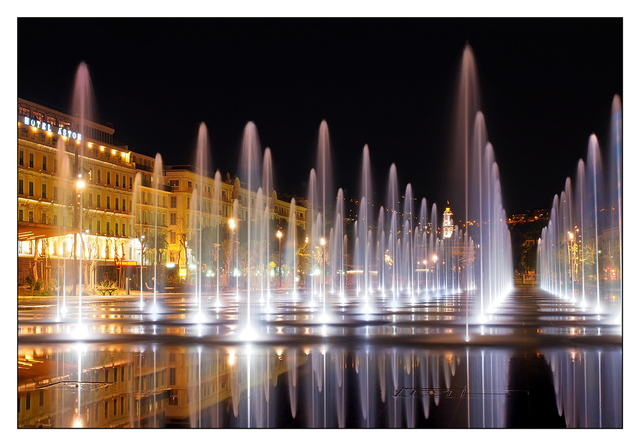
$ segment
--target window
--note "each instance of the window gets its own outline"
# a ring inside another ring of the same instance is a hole
[[[18,220],[21,221],[23,220],[23,211],[21,208],[18,212]]]
[[[46,199],[47,193],[47,188],[46,184],[42,184],[42,193],[41,197],[42,199]]]
[[[132,189],[132,177],[129,177],[129,189]]]
[[[124,212],[126,211],[126,207],[125,206],[126,201],[123,197],[122,202],[122,211]]]
[[[98,221],[97,222],[97,233],[100,233],[101,231],[101,225],[100,223],[102,222]]]
[[[187,209],[190,209],[190,197],[187,197]]]
[[[106,233],[109,234],[110,232],[110,222],[107,222],[106,225]],[[110,251],[107,251],[107,255],[108,257],[108,252]]]
[[[58,189],[55,185],[53,188],[53,200],[56,201],[57,201],[58,197]],[[91,194],[90,197],[91,199]]]
[[[170,180],[169,182],[170,188],[171,186],[172,191],[178,190],[179,188],[179,180]]]
[[[177,214],[175,213],[171,213],[170,216],[170,224],[172,225],[176,225],[177,218]]]
[[[119,187],[119,176],[117,173],[115,176],[115,186],[118,187]]]
[[[32,168],[34,167],[34,155],[35,154],[31,153],[29,155],[29,167]]]
[[[43,156],[42,159],[42,170],[45,171],[47,170],[47,160],[46,156]]]
[[[104,418],[107,419],[108,417],[108,401],[105,401],[104,406]]]
[[[124,223],[122,226],[122,236],[126,236],[125,230],[126,226]],[[122,379],[124,380],[124,376]]]
[[[169,373],[169,385],[176,385],[176,368],[170,368]]]
[[[54,173],[57,173],[57,159],[54,159],[54,165],[53,169]]]
[[[26,396],[26,410],[30,410],[30,397],[31,395],[29,391]]]
[[[107,185],[108,185],[112,184],[110,182],[111,177],[110,172],[107,172]]]
[[[192,182],[190,181],[188,181],[188,188],[191,189],[192,187]]]
[[[176,242],[176,233],[174,232],[170,232],[170,242],[171,244],[175,244]]]
[[[23,180],[20,179],[18,182],[18,193],[19,195],[23,195],[24,194],[23,185]]]
[[[29,196],[33,196],[34,195],[33,188],[34,190],[33,182],[29,182]]]
[[[173,208],[177,208],[177,197],[173,196],[171,197],[170,198],[170,207]]]
[[[101,195],[99,194],[97,194],[97,201],[96,199],[97,203],[97,207],[100,208],[101,206]]]
[[[47,222],[47,215],[46,211],[42,211],[41,216],[41,223],[46,224]]]
[[[19,164],[20,166],[24,166],[24,151],[21,150],[19,153]]]
[[[108,195],[106,199],[107,200],[106,204],[106,208],[109,209],[110,209],[110,198]]]
[[[33,222],[33,211],[29,211],[29,222]]]
[[[44,404],[44,391],[40,390],[39,395],[39,406],[43,406]]]
[[[119,234],[118,233],[118,223],[115,223],[115,235]],[[117,382],[117,373],[113,376],[115,376]]]
[[[98,169],[97,172],[97,183],[100,183],[101,181],[101,170]]]
[[[119,204],[118,206],[119,201],[118,198],[115,198],[115,210],[119,210]]]
[[[94,204],[92,203],[93,199],[92,201],[93,194],[90,193],[88,196],[89,196],[89,205],[90,207]]]

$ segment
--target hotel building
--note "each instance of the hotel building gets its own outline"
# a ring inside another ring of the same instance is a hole
[[[232,180],[229,174],[221,181],[218,196],[214,196],[215,180],[212,174],[200,176],[193,166],[161,166],[160,155],[155,158],[129,150],[128,146],[116,143],[113,137],[115,130],[112,124],[95,120],[85,122],[81,129],[76,118],[57,109],[23,99],[18,99],[18,282],[55,279],[68,285],[79,279],[78,262],[82,262],[82,284],[93,288],[102,281],[106,272],[122,289],[137,265],[174,264],[184,271],[195,259],[186,244],[190,219],[202,217],[202,227],[226,223],[232,217],[234,200],[238,200],[236,220],[247,219],[249,200],[254,203],[257,197],[255,192],[249,192],[237,176]],[[271,220],[289,220],[291,203],[278,198],[274,190],[268,201]],[[202,182],[204,213],[200,216],[201,209],[191,206],[193,192]],[[296,205],[294,212],[296,224],[305,229],[306,208]]]

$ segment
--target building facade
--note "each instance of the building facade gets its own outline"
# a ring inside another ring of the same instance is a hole
[[[177,265],[183,272],[196,261],[188,246],[189,232],[195,226],[205,228],[228,224],[232,218],[240,222],[248,218],[250,204],[256,206],[257,192],[248,190],[238,177],[231,179],[230,173],[216,183],[214,174],[201,173],[191,166],[163,166],[161,156],[152,157],[129,150],[128,146],[115,143],[113,137],[115,130],[109,122],[85,121],[82,129],[74,117],[62,111],[23,99],[18,99],[18,245],[19,283],[28,280],[49,282],[55,278],[60,285],[77,283],[80,276],[83,286],[95,287],[107,277],[124,287],[125,279],[135,272],[136,267],[154,265]],[[263,197],[263,206],[269,206],[270,219],[288,221],[292,215],[297,225],[305,229],[306,209],[298,204],[291,213],[291,201],[279,200],[276,191],[268,197]]]

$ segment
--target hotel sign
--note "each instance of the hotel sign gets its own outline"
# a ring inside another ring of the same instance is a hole
[[[81,134],[70,130],[65,128],[53,126],[49,123],[41,121],[31,118],[27,116],[23,116],[23,124],[30,126],[43,130],[51,132],[56,132],[58,135],[80,141],[81,139]]]
[[[133,266],[137,265],[137,262],[134,260],[116,260],[115,262],[116,266]]]

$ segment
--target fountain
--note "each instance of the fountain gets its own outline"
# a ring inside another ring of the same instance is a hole
[[[306,235],[299,232],[296,198],[290,200],[287,230],[276,226],[275,218],[288,216],[275,209],[274,168],[270,148],[261,149],[256,124],[247,122],[242,136],[241,157],[232,196],[225,196],[219,170],[209,182],[211,169],[209,135],[204,122],[199,126],[195,160],[196,185],[190,196],[187,268],[195,264],[192,287],[174,297],[157,289],[160,244],[157,194],[164,186],[162,157],[157,153],[151,182],[137,172],[132,186],[132,235],[140,244],[140,296],[98,299],[91,310],[99,314],[91,323],[97,346],[89,356],[77,350],[77,373],[65,370],[64,347],[59,376],[75,378],[74,420],[94,426],[119,412],[129,426],[162,426],[165,415],[171,424],[196,427],[442,427],[433,417],[444,413],[455,414],[445,425],[459,427],[502,427],[519,425],[507,415],[520,390],[518,361],[532,361],[515,355],[534,333],[550,364],[541,359],[535,366],[554,375],[557,410],[567,412],[567,426],[615,426],[620,423],[619,400],[606,394],[619,392],[616,351],[603,353],[596,347],[570,353],[556,351],[559,338],[577,330],[564,320],[556,324],[522,322],[532,313],[500,307],[512,284],[511,241],[501,197],[500,175],[480,105],[473,54],[467,45],[462,62],[455,147],[460,162],[453,176],[459,179],[446,208],[419,196],[411,183],[400,184],[397,164],[390,165],[382,203],[376,201],[369,146],[364,145],[357,196],[345,197],[345,188],[334,189],[328,123],[320,122],[317,163],[309,172]],[[580,160],[574,182],[567,179],[562,195],[554,197],[549,226],[544,230],[538,248],[543,288],[566,299],[580,297],[599,311],[614,292],[621,300],[621,186],[620,99],[615,97],[612,109],[612,130],[608,169],[603,169],[598,139],[591,136],[586,162]],[[21,321],[19,334],[37,342],[44,333],[48,342],[67,342],[65,286],[52,319],[63,327],[55,333],[36,325],[47,317]],[[603,410],[615,413],[609,418],[591,407],[577,407],[569,379],[577,371],[599,385],[605,392],[584,391]],[[144,250],[153,247],[153,303],[145,307],[145,262],[152,263]],[[579,333],[603,343],[616,342],[602,336],[599,319],[582,322]],[[81,386],[104,388],[104,405],[88,407]],[[68,153],[59,141],[60,178],[71,178]],[[215,299],[207,298],[209,280],[203,277],[204,265],[215,265]],[[104,340],[125,339],[117,348],[103,349]],[[270,411],[274,400],[283,405],[276,421]],[[64,181],[63,194],[76,193],[76,185]],[[78,298],[78,328],[82,325],[82,297]],[[350,198],[354,203],[352,220],[344,206]],[[60,426],[70,425],[67,414],[61,410]],[[581,262],[589,249],[593,255],[593,264]],[[162,418],[157,419],[158,397],[162,398]],[[465,219],[454,225],[452,209]],[[48,307],[21,310],[46,313]],[[134,396],[126,405],[123,397],[118,392]],[[69,211],[60,205],[61,219]],[[225,290],[220,276],[227,275]],[[307,276],[303,287],[298,276]],[[107,302],[108,310],[96,307]]]
[[[604,169],[599,140],[594,133],[589,137],[586,162],[579,159],[575,180],[566,179],[564,192],[554,197],[548,225],[543,230],[539,240],[537,257],[541,288],[572,302],[578,301],[583,309],[592,307],[597,315],[603,312],[603,300],[607,301],[608,310],[620,315],[622,298],[622,230],[621,217],[622,213],[621,150],[621,108],[619,96],[615,96],[612,103],[610,144],[608,148],[608,169]],[[619,301],[618,309],[612,307]]]

